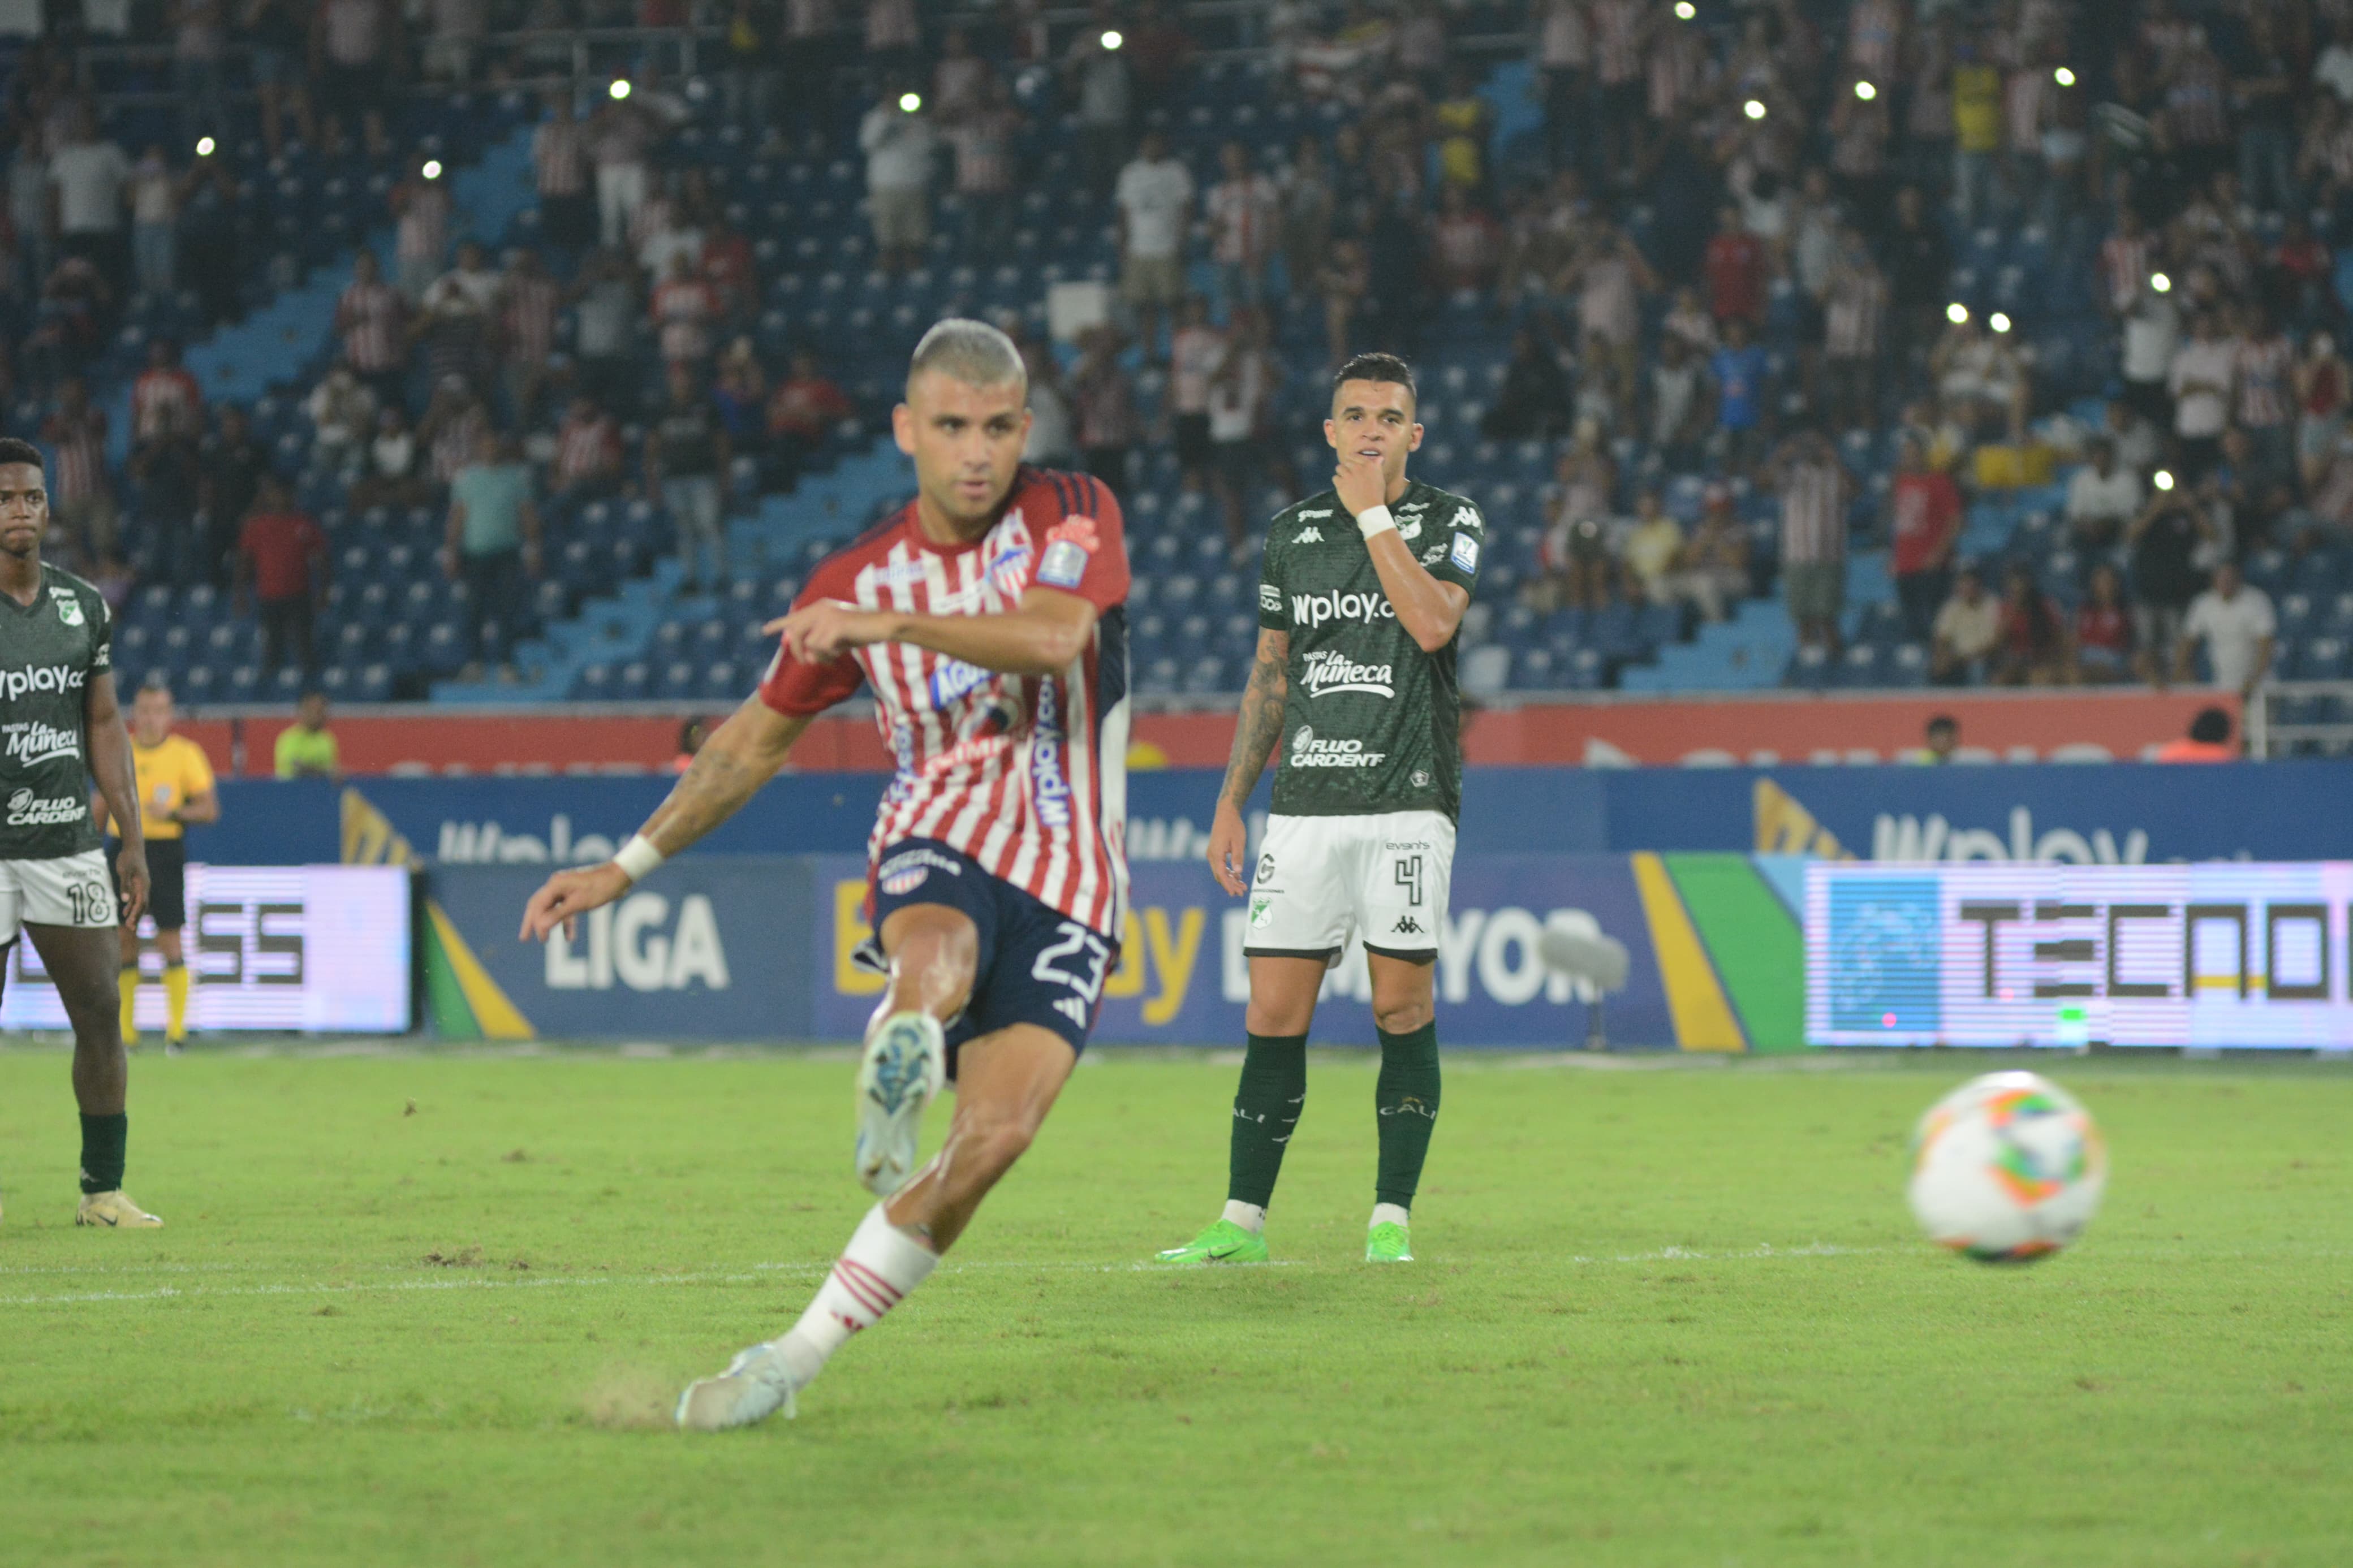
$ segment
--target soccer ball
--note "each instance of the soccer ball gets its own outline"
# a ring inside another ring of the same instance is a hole
[[[2046,1257],[2076,1239],[2095,1213],[2105,1186],[2107,1167],[2104,1143],[2090,1116],[2071,1096],[2032,1072],[2007,1071],[1978,1077],[1945,1097],[1927,1111],[1915,1130],[1908,1197],[1914,1215],[1932,1240],[1982,1262],[2023,1262]]]

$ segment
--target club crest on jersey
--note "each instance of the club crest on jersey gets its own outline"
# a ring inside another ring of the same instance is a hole
[[[924,882],[933,869],[961,878],[964,869],[957,862],[927,847],[917,847],[893,855],[882,861],[877,869],[877,886],[884,893],[898,897],[911,891]]]
[[[49,590],[61,624],[68,626],[79,626],[86,624],[82,606],[77,595],[69,588],[52,585]]]
[[[1050,677],[1040,680],[1030,753],[1032,793],[1038,816],[1048,827],[1067,827],[1071,820],[1069,786],[1063,765],[1063,728],[1058,679]]]
[[[1409,542],[1419,537],[1422,526],[1421,519],[1417,516],[1398,522],[1397,529],[1400,541]]]

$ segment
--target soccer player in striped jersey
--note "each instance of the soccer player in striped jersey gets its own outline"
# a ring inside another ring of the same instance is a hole
[[[538,940],[604,903],[734,813],[776,772],[812,718],[868,685],[896,769],[869,843],[873,941],[864,956],[889,982],[870,1026],[859,1081],[858,1177],[881,1197],[794,1328],[748,1350],[681,1396],[678,1423],[700,1430],[749,1425],[793,1404],[834,1351],[919,1285],[1036,1134],[1084,1046],[1124,921],[1125,595],[1129,579],[1119,505],[1096,480],[1020,465],[1030,418],[1019,353],[1001,331],[974,321],[937,324],[917,346],[893,430],[916,467],[917,499],[822,563],[781,622],[782,646],[756,693],[709,738],[665,803],[610,863],[556,874],[529,900],[523,933]],[[951,1078],[960,1091],[944,1147],[921,1172],[912,1172],[922,1110]]]

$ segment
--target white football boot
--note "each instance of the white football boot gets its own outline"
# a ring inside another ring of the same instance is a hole
[[[678,1427],[688,1430],[716,1431],[756,1424],[780,1410],[787,1420],[795,1417],[797,1383],[777,1345],[763,1342],[738,1353],[723,1373],[693,1382],[681,1394],[674,1415]]]
[[[859,1181],[876,1195],[887,1198],[898,1191],[914,1172],[923,1110],[941,1093],[945,1085],[946,1053],[943,1028],[935,1019],[920,1012],[902,1012],[884,1020],[867,1045],[858,1079],[859,1120],[854,1164]]]

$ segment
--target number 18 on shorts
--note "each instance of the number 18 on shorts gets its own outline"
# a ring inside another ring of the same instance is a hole
[[[1249,895],[1245,954],[1251,956],[1313,957],[1335,964],[1352,934],[1358,935],[1368,952],[1418,962],[1434,960],[1448,904],[1456,829],[1445,815],[1432,810],[1356,816],[1272,816],[1269,819]]]

